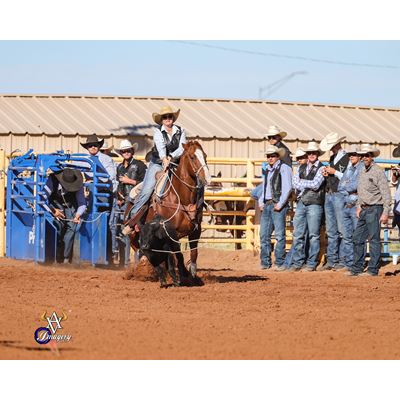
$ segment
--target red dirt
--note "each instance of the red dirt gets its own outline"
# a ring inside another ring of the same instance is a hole
[[[0,259],[0,359],[7,359],[399,359],[400,324],[400,276],[395,273],[396,267],[390,265],[382,269],[379,277],[348,277],[339,272],[289,273],[258,270],[258,258],[246,251],[233,252],[201,249],[199,259],[199,274],[206,285],[199,287],[187,287],[160,289],[158,282],[149,281],[145,266],[134,276],[126,271],[85,267],[35,266],[28,262]],[[68,318],[57,333],[72,334],[72,340],[68,343],[38,345],[32,336],[38,327],[47,325],[39,319],[44,310],[48,313],[65,311]]]

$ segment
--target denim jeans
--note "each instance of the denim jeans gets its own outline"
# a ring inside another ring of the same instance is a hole
[[[76,208],[71,208],[65,207],[63,210],[65,217],[68,221],[62,220],[58,220],[54,219],[54,222],[57,229],[58,234],[57,253],[57,261],[63,261],[67,259],[71,261],[74,240],[76,232],[80,229],[80,224],[76,224],[71,221],[74,217],[76,212]]]
[[[353,236],[358,220],[356,214],[356,206],[350,207],[350,208],[345,206],[342,213],[343,235],[343,255],[344,265],[350,270],[353,264],[354,254]]]
[[[300,199],[297,206],[293,222],[294,227],[293,242],[294,252],[292,262],[293,268],[300,268],[305,264],[310,267],[316,268],[318,264],[318,257],[320,249],[320,234],[321,222],[323,211],[323,205],[304,205]],[[305,255],[305,243],[307,231],[308,231],[309,247],[308,256]]]
[[[156,178],[155,176],[157,172],[162,171],[162,166],[156,163],[150,162],[147,169],[143,182],[141,192],[135,200],[134,205],[130,213],[131,216],[133,216],[150,198],[154,190],[156,183]]]
[[[343,224],[343,213],[345,206],[345,198],[342,193],[336,192],[338,193],[326,193],[325,200],[325,217],[326,231],[328,239],[327,246],[327,265],[332,266],[335,264],[346,264],[343,258],[345,253],[345,245],[342,239],[346,236]],[[348,242],[346,247],[350,246],[350,242]]]
[[[365,244],[368,238],[370,246],[369,249],[370,256],[370,260],[368,264],[368,271],[373,274],[378,274],[381,254],[380,231],[381,226],[379,221],[383,211],[383,206],[379,205],[375,205],[361,210],[357,225],[353,235],[354,251],[354,260],[352,270],[355,273],[361,273],[363,270],[365,259]]]
[[[287,253],[283,264],[286,268],[290,268],[292,266],[293,262],[294,248],[293,243],[295,242],[292,242],[292,245],[290,249]],[[308,231],[306,231],[305,235],[304,248],[303,252],[304,252],[306,258],[307,258],[309,250],[309,244]]]
[[[116,253],[119,253],[120,266],[128,267],[130,260],[130,240],[129,236],[122,234],[122,230],[124,225],[124,216],[128,203],[128,199],[126,199],[125,203],[120,206],[116,203],[115,214],[115,218],[116,240]]]
[[[266,267],[270,267],[272,263],[271,260],[271,235],[274,230],[276,241],[274,254],[275,256],[275,264],[279,266],[283,265],[285,257],[285,248],[286,234],[285,230],[286,224],[286,217],[288,206],[286,206],[279,211],[274,211],[274,204],[265,204],[261,215],[260,226],[261,264]]]
[[[116,236],[117,234],[117,221],[118,217],[117,212],[117,195],[115,192],[113,195],[113,202],[112,207],[110,213],[109,226],[111,234],[111,242],[112,252],[113,254],[118,252],[118,245]]]

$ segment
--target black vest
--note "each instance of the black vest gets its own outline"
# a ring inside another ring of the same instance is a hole
[[[276,168],[270,182],[271,186],[271,190],[272,198],[273,203],[278,203],[281,196],[282,190],[282,178],[280,172],[282,161]],[[267,182],[268,182],[267,178],[270,171],[267,169],[263,173],[265,176],[264,187],[263,196],[264,204],[266,201],[266,197],[265,199],[266,194]]]
[[[162,126],[158,127],[163,135],[164,141],[166,145],[166,155],[168,156],[179,147],[180,140],[182,133],[182,132],[180,127],[176,125],[178,129],[178,131],[172,136],[172,140],[170,140],[168,135],[165,131],[161,130]],[[151,160],[154,163],[158,164],[162,164],[162,160],[161,160],[157,149],[155,145],[152,147]]]
[[[291,153],[289,149],[284,143],[280,142],[279,141],[276,145],[276,147],[285,149],[285,154],[281,159],[281,161],[287,165],[291,168],[292,168],[292,164]]]
[[[348,165],[349,161],[349,157],[347,153],[335,164],[334,163],[334,159],[336,155],[332,155],[330,158],[330,167],[334,168],[340,172],[344,173]],[[339,181],[340,181],[336,176],[332,175],[328,175],[326,178],[326,191],[329,192],[337,192],[338,190]]]
[[[305,189],[301,196],[301,200],[304,205],[323,205],[325,197],[325,180],[318,189],[319,190]],[[312,166],[308,174],[306,175],[307,164],[304,164],[299,167],[299,178],[307,180],[313,180],[319,168],[323,166],[318,162],[318,167]]]
[[[49,202],[55,206],[60,209],[69,208],[74,209],[74,210],[78,208],[76,197],[76,192],[65,192],[62,195],[62,189],[58,189],[59,183],[57,179],[52,175],[53,183],[53,191],[49,198]]]

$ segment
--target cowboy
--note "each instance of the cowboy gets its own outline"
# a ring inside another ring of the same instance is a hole
[[[393,228],[397,227],[399,230],[399,238],[400,236],[400,178],[400,165],[391,165],[391,183],[396,189],[394,197],[393,214],[393,219],[392,226]],[[392,152],[393,157],[400,157],[400,144]]]
[[[294,250],[291,268],[296,271],[302,269],[306,271],[315,271],[318,263],[318,257],[320,249],[320,231],[325,193],[325,178],[323,174],[324,167],[318,158],[324,153],[320,148],[316,142],[309,142],[307,148],[303,150],[307,153],[308,159],[307,164],[300,165],[296,173],[293,177],[293,187],[296,191],[297,195],[297,205],[293,222],[294,229],[293,238],[293,244]],[[305,237],[308,231],[309,247],[308,255],[306,256],[304,251],[305,247]]]
[[[342,196],[343,200],[341,217],[342,219],[341,223],[343,227],[342,233],[343,259],[345,268],[349,270],[353,263],[353,234],[357,224],[356,205],[358,197],[357,190],[359,174],[363,166],[359,152],[360,149],[354,145],[348,150],[349,163],[338,185],[338,191]]]
[[[363,158],[364,167],[361,169],[358,184],[358,197],[356,207],[356,212],[358,219],[357,225],[353,235],[354,253],[354,260],[351,270],[347,274],[353,276],[361,275],[374,276],[378,275],[380,265],[381,249],[380,236],[381,224],[387,225],[390,210],[391,196],[388,182],[384,171],[374,163],[374,158],[380,154],[380,151],[369,144],[363,144],[358,152]],[[369,248],[370,258],[366,272],[363,273],[365,258],[365,244],[368,238],[369,242]]]
[[[344,254],[341,242],[345,234],[344,228],[342,223],[343,217],[343,210],[344,198],[342,193],[338,192],[338,188],[339,182],[349,163],[349,158],[346,152],[342,148],[341,144],[345,137],[335,133],[330,133],[320,142],[320,147],[322,151],[331,151],[332,155],[330,157],[329,164],[324,171],[324,175],[326,178],[326,192],[324,210],[325,208],[325,215],[326,231],[328,240],[327,245],[327,263],[321,268],[324,270],[329,269],[333,269],[337,270],[345,267]]]
[[[295,152],[293,156],[299,168],[302,164],[306,165],[308,161],[308,156],[304,149],[300,147],[298,147]],[[284,261],[283,266],[284,267],[279,270],[285,270],[289,269],[292,263],[293,256],[294,252],[294,248],[292,245],[290,249],[287,253]],[[306,231],[305,238],[305,253],[309,252],[308,251],[309,244],[308,235]],[[297,199],[297,193],[294,192],[294,193]]]
[[[275,265],[277,269],[282,267],[285,257],[285,246],[286,234],[285,230],[286,222],[286,215],[288,208],[288,202],[292,187],[292,169],[280,160],[285,154],[285,150],[269,144],[264,152],[268,163],[264,174],[262,196],[255,195],[253,192],[253,197],[257,198],[259,206],[262,211],[260,223],[261,265],[262,270],[271,268],[271,236],[273,231],[275,231],[276,244],[274,252],[275,258]]]
[[[112,185],[111,188],[106,192],[115,192],[117,187],[116,176],[116,168],[114,163],[110,156],[99,151],[101,147],[102,147],[104,143],[104,139],[99,140],[96,134],[93,134],[86,138],[86,143],[81,143],[81,146],[88,150],[89,155],[93,157],[97,157],[109,176],[109,179]],[[91,172],[85,174],[90,178],[93,176]]]
[[[103,144],[100,149],[100,152],[109,156],[110,157],[118,157],[118,153],[117,155],[113,150],[114,150],[114,145],[108,145],[110,144],[106,141],[104,141]]]
[[[50,174],[44,186],[43,195],[44,202],[43,207],[55,217],[55,223],[58,232],[57,261],[65,263],[70,263],[72,254],[74,238],[80,224],[82,215],[86,210],[86,202],[83,187],[83,179],[82,175],[78,170],[66,167],[63,171]]]
[[[282,158],[282,162],[292,167],[291,153],[287,146],[282,142],[282,139],[287,136],[287,133],[281,130],[278,126],[274,125],[272,125],[268,127],[267,134],[267,139],[270,145],[273,145],[279,148],[283,148],[285,150],[285,154]]]
[[[143,181],[147,167],[143,162],[134,158],[134,155],[138,148],[138,143],[131,143],[128,139],[121,140],[120,147],[116,150],[124,160],[117,166],[117,176],[119,182],[117,192],[117,202],[115,211],[116,215],[116,235],[119,236],[119,232],[124,220],[124,216],[129,200],[129,194],[133,188]],[[113,255],[114,263],[118,258],[118,254],[121,254],[120,262],[120,266],[128,267],[130,259],[130,244],[129,237],[123,236],[120,241],[120,243],[115,243],[115,247],[113,247]]]
[[[162,171],[166,171],[172,161],[175,164],[177,164],[181,155],[183,154],[184,150],[182,145],[186,143],[186,134],[184,129],[174,123],[178,118],[180,111],[179,109],[175,111],[169,106],[165,106],[157,113],[152,114],[153,119],[157,126],[154,130],[154,145],[152,151],[151,157],[142,186],[140,193],[134,201],[134,204],[130,212],[131,219],[128,226],[123,230],[124,234],[129,234],[137,222],[136,220],[140,218],[142,213],[137,213],[143,208],[150,198],[153,192],[156,182],[156,173]]]

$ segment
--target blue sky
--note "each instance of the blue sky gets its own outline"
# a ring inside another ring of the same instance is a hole
[[[308,73],[295,76],[268,96],[265,89],[264,98],[278,100],[400,107],[400,41],[197,41],[197,43],[251,51],[330,60],[349,63],[386,65],[397,66],[397,68],[377,68],[342,65],[239,53],[169,41],[0,41],[0,93],[63,94],[157,96],[258,99],[260,87],[265,87],[297,71],[304,71]]]

